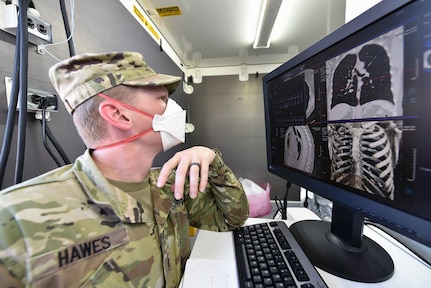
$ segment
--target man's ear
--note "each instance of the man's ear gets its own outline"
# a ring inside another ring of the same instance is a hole
[[[102,117],[109,123],[113,126],[119,128],[119,129],[128,130],[133,126],[131,120],[128,116],[127,112],[129,111],[123,107],[109,101],[109,100],[107,101],[103,101],[99,106],[99,112]]]

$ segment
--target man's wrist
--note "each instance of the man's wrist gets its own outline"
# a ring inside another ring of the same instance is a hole
[[[208,176],[214,176],[215,178],[225,164],[221,156],[222,156],[222,154],[219,149],[215,148],[212,148],[214,149],[210,149],[215,153],[215,156],[213,161],[210,165],[210,169],[209,173],[211,174]],[[216,175],[211,175],[214,173]]]

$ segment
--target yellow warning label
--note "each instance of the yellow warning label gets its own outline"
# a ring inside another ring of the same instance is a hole
[[[142,22],[154,36],[158,41],[160,38],[160,37],[157,31],[144,15],[142,14],[136,6],[134,6],[134,12],[139,18]]]
[[[156,10],[161,17],[168,16],[182,15],[182,13],[178,6],[171,6],[173,7],[157,8]]]

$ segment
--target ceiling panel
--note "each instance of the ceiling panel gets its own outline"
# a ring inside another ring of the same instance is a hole
[[[258,19],[258,15],[262,1],[256,0],[137,0],[138,3],[172,48],[186,69],[192,69],[198,67],[210,74],[210,68],[221,68],[229,66],[254,65],[258,67],[273,67],[285,62],[343,24],[345,20],[345,0],[283,0],[271,39],[272,39],[270,48],[264,49],[252,49]],[[157,8],[178,7],[182,15],[160,16],[156,10]]]

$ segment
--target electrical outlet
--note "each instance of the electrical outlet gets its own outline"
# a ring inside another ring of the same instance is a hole
[[[58,102],[57,95],[55,94],[44,91],[33,89],[28,89],[27,94],[27,112],[31,112],[36,113],[42,111],[43,106],[46,106],[45,112],[58,112]],[[12,86],[12,78],[8,77],[5,77],[5,81],[6,93],[8,108],[10,101]],[[17,111],[19,110],[19,99],[16,107]]]
[[[44,21],[31,14],[28,14],[28,31],[35,36],[49,43],[52,43],[52,29],[51,25]],[[35,41],[30,38],[32,37],[29,37],[32,42],[36,44],[37,44],[41,41]]]
[[[27,13],[28,19],[27,23],[29,35],[29,42],[36,44],[52,43],[52,26],[48,23],[42,20],[37,16],[31,13]],[[16,35],[16,32],[18,24],[18,15],[17,6],[13,4],[5,4],[4,1],[0,0],[0,29],[11,34]]]

